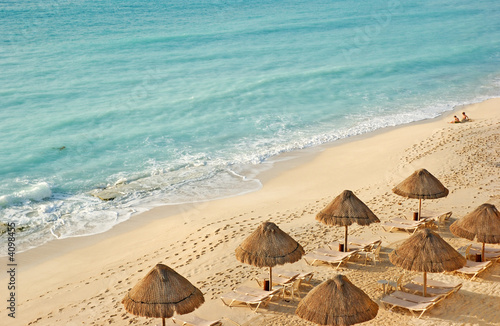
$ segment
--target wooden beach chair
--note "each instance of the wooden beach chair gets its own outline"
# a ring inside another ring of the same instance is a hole
[[[217,326],[222,325],[222,323],[220,319],[216,320],[207,320],[199,317],[193,314],[188,314],[186,315],[178,315],[174,317],[172,317],[172,321],[176,324],[184,326]]]

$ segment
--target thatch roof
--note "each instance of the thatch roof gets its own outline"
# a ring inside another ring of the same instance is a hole
[[[241,262],[260,267],[273,267],[277,265],[281,265],[287,263],[292,263],[301,259],[305,252],[302,246],[286,233],[280,229],[277,225],[271,222],[264,222],[249,236],[241,243],[235,251],[237,259]]]
[[[404,197],[418,199],[433,199],[445,197],[447,196],[449,192],[440,181],[425,169],[419,169],[391,190],[396,194]]]
[[[494,205],[486,203],[481,205],[467,215],[451,224],[450,226],[450,230],[454,235],[471,240],[475,240],[479,242],[495,244],[493,243],[500,243],[500,213]]]
[[[375,222],[380,222],[376,215],[357,197],[356,197],[352,191],[344,190],[340,195],[335,198],[332,202],[317,214],[316,220],[328,225],[343,226],[348,226],[354,223],[358,223],[360,225],[368,225]]]
[[[193,285],[186,279],[170,268],[162,264],[157,264],[149,273],[126,294],[122,301],[127,311],[135,315],[147,317],[162,318],[169,318],[173,316],[174,312],[178,314],[185,314],[191,312],[204,303],[204,297],[200,290]]]
[[[465,258],[436,233],[426,228],[418,231],[405,241],[396,249],[389,254],[390,261],[395,265],[411,271],[428,272],[436,272],[453,271],[464,266],[466,262]]]
[[[376,317],[379,307],[368,295],[359,288],[354,285],[344,275],[336,275],[335,277],[324,282],[313,289],[300,301],[296,310],[296,314],[302,318],[320,325],[350,325],[367,321]]]

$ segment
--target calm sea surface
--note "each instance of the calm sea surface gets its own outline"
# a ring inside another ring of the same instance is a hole
[[[14,221],[18,227],[17,240],[18,251],[41,245],[51,239],[86,235],[107,230],[116,224],[155,205],[191,202],[229,196],[256,190],[262,185],[256,177],[259,170],[269,166],[276,154],[313,146],[382,128],[435,117],[457,105],[475,102],[500,95],[500,1],[425,1],[259,1],[138,1],[0,0],[0,223]],[[102,201],[91,193],[108,188],[105,195],[117,198],[111,201]],[[0,248],[0,255],[6,254],[6,248]]]

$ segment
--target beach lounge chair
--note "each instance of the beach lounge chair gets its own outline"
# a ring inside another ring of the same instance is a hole
[[[300,273],[295,273],[297,274],[290,276],[292,277],[283,277],[279,275],[275,275],[272,280],[273,282],[273,290],[281,288],[282,290],[282,297],[285,298],[286,292],[290,293],[292,300],[294,297],[294,293],[297,286],[295,283],[301,280],[296,280]],[[262,289],[264,285],[264,278],[262,277],[258,277],[260,278],[256,278],[256,280],[258,284]]]
[[[302,280],[303,282],[308,283],[310,282],[314,274],[314,272],[310,271],[306,272],[299,272],[297,278],[298,279]],[[298,273],[294,271],[278,270],[273,270],[274,274],[281,277],[292,277]]]
[[[358,257],[364,257],[366,266],[368,259],[374,260],[373,261],[374,265],[376,265],[376,261],[380,261],[380,251],[382,246],[381,245],[381,240],[379,240],[379,241],[362,251],[359,251],[357,254]]]
[[[282,290],[282,286],[273,286],[273,289],[270,291],[263,290],[263,289],[246,286],[241,286],[239,287],[234,289],[233,291],[247,295],[251,295],[259,297],[266,294],[271,296],[271,298],[276,295]]]
[[[397,298],[404,300],[413,302],[418,303],[434,302],[436,303],[440,301],[446,297],[443,295],[426,296],[426,297],[405,292],[401,291],[396,291],[390,294],[390,295]]]
[[[255,313],[261,305],[266,306],[271,299],[282,290],[282,287],[273,287],[273,291],[266,291],[261,289],[245,286],[240,287],[236,288],[231,292],[221,295],[221,299],[223,303],[230,307],[237,306],[245,305],[252,309],[252,306],[256,306]]]
[[[325,263],[330,265],[336,269],[338,269],[342,263],[347,262],[350,257],[356,252],[351,251],[349,252],[337,252],[338,254],[334,256],[330,255],[323,254],[315,252],[309,253],[303,256],[303,257],[307,264],[313,265],[317,262]]]
[[[485,253],[500,253],[500,247],[496,247],[487,245],[485,247]],[[482,249],[482,244],[476,243],[472,244],[471,245],[471,249],[475,251],[481,251]]]
[[[432,296],[439,295],[443,295],[446,297],[455,292],[459,290],[462,286],[462,282],[447,283],[430,279],[427,279],[427,286],[426,291],[428,295]],[[421,294],[419,293],[423,293],[423,276],[419,276],[414,278],[408,283],[403,286],[404,289],[411,292]]]
[[[403,276],[403,274],[402,274],[396,279],[398,280],[379,280],[378,283],[383,284],[384,284],[386,289],[385,290],[384,292],[387,293],[392,290],[396,291],[400,289],[401,289],[401,283]]]
[[[172,321],[176,324],[184,326],[217,326],[222,325],[221,319],[217,320],[209,320],[203,319],[193,314],[189,314],[187,315],[178,315],[174,317],[172,317]]]
[[[319,248],[313,251],[314,253],[326,255],[335,257],[340,256],[344,256],[345,253],[346,255],[346,252],[342,252],[334,249],[324,248]],[[349,248],[349,250],[347,253],[354,254],[355,253],[359,251],[361,249],[355,248]]]
[[[297,275],[295,279],[292,284],[288,287],[284,289],[284,291],[288,291],[291,293],[292,299],[296,296],[300,298],[300,288],[303,282],[304,283],[310,283],[311,280],[314,274],[314,272],[303,272],[296,274],[298,273],[290,271],[286,271],[276,270],[278,271],[274,271],[275,275],[279,276],[277,277],[290,278],[296,275]],[[274,276],[273,279],[274,281]]]
[[[351,244],[358,245],[362,245],[366,247],[372,246],[378,242],[382,241],[381,240],[380,238],[368,239],[357,238],[357,237],[352,236],[348,238],[348,242]]]
[[[485,247],[485,251],[484,256],[485,254],[485,260],[489,260],[491,261],[496,260],[500,258],[500,251],[496,251],[496,249],[494,248],[492,249]],[[472,246],[471,246],[469,251],[470,255],[482,254],[482,250],[479,248]]]
[[[272,297],[270,294],[264,294],[257,296],[249,295],[233,291],[225,294],[221,295],[221,299],[223,303],[229,307],[238,306],[246,306],[252,309],[252,306],[255,306],[254,312],[256,312],[261,305],[266,306]]]
[[[444,213],[437,216],[433,218],[433,222],[435,223],[438,228],[438,232],[439,231],[441,230],[441,227],[445,227],[446,226],[446,222],[448,221],[452,214],[452,212],[450,211],[445,213]]]
[[[409,310],[414,316],[416,311],[420,313],[417,318],[419,318],[428,310],[434,306],[437,303],[433,301],[425,302],[413,302],[398,298],[389,294],[381,299],[381,302],[385,305],[390,307],[389,312],[395,307],[403,308]]]
[[[472,280],[479,274],[484,271],[490,266],[494,263],[491,261],[479,262],[475,262],[468,260],[465,266],[457,270],[455,270],[455,272],[468,275],[472,275],[473,276],[469,279]]]
[[[386,221],[381,223],[381,225],[387,232],[391,232],[395,230],[403,230],[411,234],[415,233],[418,229],[424,227],[427,222],[425,220],[415,221],[406,220],[400,219],[391,219],[390,221]]]
[[[348,251],[363,250],[371,245],[369,244],[357,244],[353,243],[350,241],[348,241]],[[344,244],[344,242],[335,241],[328,244],[327,245],[328,249],[326,248],[323,249],[325,250],[339,251],[339,244]],[[322,249],[319,249],[315,251],[318,251]]]
[[[447,282],[429,279],[427,279],[427,286],[429,287],[440,288],[451,289],[455,289],[455,291],[461,288],[462,284],[463,283],[458,281],[454,282]],[[423,285],[423,278],[420,274],[411,280],[411,282],[416,284]]]

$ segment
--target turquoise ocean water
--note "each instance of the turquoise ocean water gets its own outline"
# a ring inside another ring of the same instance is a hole
[[[36,247],[52,239],[86,235],[104,231],[135,214],[156,205],[192,202],[239,194],[259,189],[258,171],[269,165],[277,154],[313,146],[382,128],[435,117],[457,105],[472,103],[500,95],[500,4],[499,0],[469,1],[323,1],[319,0],[297,1],[145,1],[10,0],[0,3],[0,222],[14,221],[18,227],[17,239],[18,251]],[[92,191],[114,186],[119,197],[111,201],[103,201],[93,196]],[[0,248],[3,256],[8,248]]]

